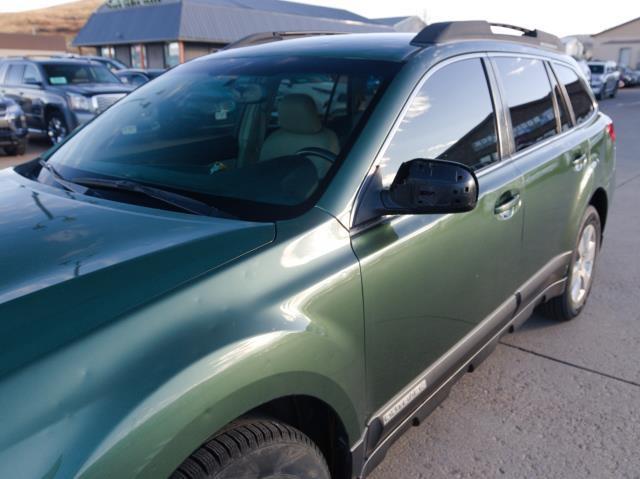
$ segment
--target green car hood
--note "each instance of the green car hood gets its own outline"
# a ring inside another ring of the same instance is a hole
[[[275,225],[271,223],[256,223],[175,213],[76,195],[28,180],[12,170],[3,170],[0,177],[0,376],[74,340],[177,287],[238,257],[273,241],[275,237]]]

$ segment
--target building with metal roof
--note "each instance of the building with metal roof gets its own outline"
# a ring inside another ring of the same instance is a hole
[[[596,34],[592,35],[594,41],[593,58],[601,60],[610,60],[615,61],[621,66],[628,67],[640,70],[640,17],[613,27]]]
[[[401,17],[396,17],[380,18],[373,20],[377,23],[390,27],[399,32],[418,32],[426,27],[426,23],[418,16],[403,16]]]
[[[97,54],[116,58],[133,67],[144,68],[161,68],[168,67],[217,50],[250,34],[268,31],[323,31],[352,33],[389,32],[396,31],[393,26],[363,17],[347,10],[310,5],[280,0],[110,0],[93,13],[72,44],[88,54],[94,48]]]

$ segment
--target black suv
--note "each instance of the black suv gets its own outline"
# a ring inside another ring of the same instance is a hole
[[[13,156],[25,154],[26,149],[28,132],[26,125],[26,118],[23,111],[17,103],[10,99],[0,96],[0,147],[2,147],[7,155]]]
[[[46,134],[54,144],[59,143],[74,129],[90,120],[131,91],[132,87],[124,84],[103,65],[92,61],[76,59],[48,59],[17,58],[0,61],[0,93],[16,101],[24,111],[30,132]]]

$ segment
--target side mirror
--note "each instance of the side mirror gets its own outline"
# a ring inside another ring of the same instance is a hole
[[[474,209],[478,199],[478,181],[473,171],[467,166],[455,162],[421,159],[415,159],[402,164],[389,189],[381,191],[381,200],[386,214],[440,214],[466,212]]]

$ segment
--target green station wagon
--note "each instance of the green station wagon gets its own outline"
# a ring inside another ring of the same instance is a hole
[[[577,64],[561,52],[557,37],[525,29],[520,36],[495,33],[487,22],[434,23],[418,34],[307,35],[275,34],[253,36],[221,52],[187,62],[137,90],[38,159],[0,173],[0,478],[341,479],[366,476],[383,458],[390,445],[409,425],[417,424],[444,399],[457,379],[483,361],[502,335],[520,326],[538,306],[560,321],[579,315],[589,294],[614,184],[615,134],[611,120],[601,113]]]

